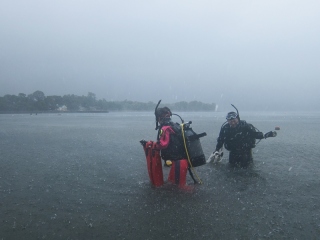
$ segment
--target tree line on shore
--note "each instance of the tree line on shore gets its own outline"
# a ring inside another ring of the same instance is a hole
[[[31,94],[27,95],[23,93],[19,93],[18,95],[11,95],[7,94],[0,98],[0,112],[53,112],[60,111],[75,112],[73,111],[82,112],[96,112],[119,111],[152,111],[155,109],[156,103],[150,101],[146,103],[142,102],[124,100],[122,101],[107,101],[104,99],[97,100],[95,93],[88,92],[87,96],[68,95],[60,96],[46,96],[43,92],[38,90]],[[180,102],[165,105],[175,111],[215,111],[216,107],[216,103],[209,104],[196,101],[186,102],[182,101]]]

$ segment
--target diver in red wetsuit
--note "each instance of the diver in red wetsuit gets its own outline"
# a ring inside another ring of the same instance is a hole
[[[158,130],[157,145],[158,148],[161,149],[161,158],[167,162],[172,162],[172,163],[168,179],[168,181],[179,186],[179,188],[186,189],[191,186],[186,186],[186,177],[188,169],[188,162],[187,157],[183,143],[183,139],[179,133],[181,129],[179,125],[172,122],[171,119],[172,113],[168,107],[161,108],[156,108],[155,113],[157,123],[156,130]],[[159,122],[160,126],[157,126]]]

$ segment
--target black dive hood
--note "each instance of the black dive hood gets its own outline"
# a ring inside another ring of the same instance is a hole
[[[155,114],[156,126],[155,130],[158,130],[159,127],[157,117],[156,112],[161,102],[161,98],[158,102],[158,104],[156,106],[154,114]],[[177,114],[172,113],[172,115],[178,116],[180,119],[183,124],[184,122],[184,120]]]

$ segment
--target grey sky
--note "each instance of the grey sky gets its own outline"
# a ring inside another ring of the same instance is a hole
[[[47,95],[62,95],[67,94],[86,95],[89,91],[95,93],[98,99],[117,100],[151,101],[156,102],[161,98],[163,102],[190,101],[195,100],[229,107],[231,103],[244,110],[256,109],[265,110],[319,110],[320,68],[320,2],[316,0],[225,1],[208,0],[204,1],[177,0],[111,1],[30,0],[26,1],[10,0],[1,0],[0,5],[0,95],[24,93],[29,94],[39,89]]]

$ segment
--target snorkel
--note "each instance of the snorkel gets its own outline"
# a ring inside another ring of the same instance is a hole
[[[158,102],[158,104],[156,106],[154,114],[155,114],[156,126],[155,130],[158,130],[159,126],[158,125],[158,121],[156,112],[161,101],[161,98]]]
[[[237,112],[238,119],[240,122],[240,117],[238,109],[232,104],[230,105],[235,108]]]

